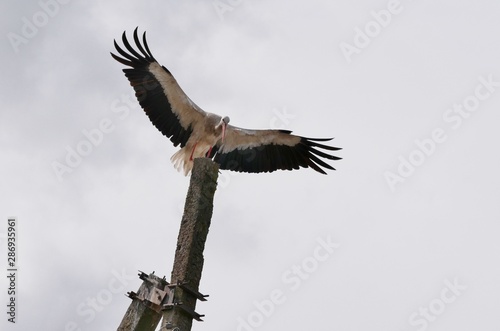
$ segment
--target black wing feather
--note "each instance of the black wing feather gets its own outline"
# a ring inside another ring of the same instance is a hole
[[[141,44],[136,28],[134,31],[133,38],[138,50],[135,50],[130,44],[124,31],[122,38],[122,42],[128,52],[124,51],[114,40],[114,45],[117,51],[122,57],[116,55],[111,53],[112,57],[119,62],[131,68],[122,69],[135,91],[135,94],[141,106],[151,121],[160,132],[169,138],[175,146],[179,145],[184,147],[192,132],[191,125],[185,129],[180,123],[179,119],[176,114],[172,111],[172,107],[160,83],[152,73],[148,69],[149,65],[156,62],[150,50],[146,41],[146,33],[144,32]],[[172,75],[165,67],[162,67],[167,74]]]
[[[300,142],[294,146],[276,144],[272,143],[255,147],[236,149],[226,153],[221,153],[220,147],[208,157],[213,157],[213,160],[219,164],[219,168],[229,170],[252,173],[271,172],[278,170],[290,170],[309,167],[322,174],[326,174],[325,169],[334,170],[336,169],[318,157],[334,160],[340,160],[341,158],[328,154],[318,149],[333,150],[340,150],[341,148],[314,143],[313,141],[328,141],[332,139],[314,139],[301,137]],[[282,131],[283,133],[290,134],[289,131]]]

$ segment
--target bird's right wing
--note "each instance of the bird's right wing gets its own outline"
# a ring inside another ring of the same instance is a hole
[[[175,146],[179,145],[184,146],[192,133],[194,126],[198,123],[202,123],[206,113],[190,100],[177,83],[175,79],[169,71],[155,60],[147,45],[145,32],[143,36],[143,46],[138,38],[137,27],[134,31],[134,40],[138,51],[133,48],[128,41],[124,32],[122,36],[123,43],[128,53],[121,48],[114,42],[116,50],[122,57],[110,53],[114,59],[130,68],[122,69],[135,91],[135,94],[141,106],[157,129],[170,139]]]

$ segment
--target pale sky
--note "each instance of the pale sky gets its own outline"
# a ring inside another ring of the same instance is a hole
[[[178,150],[156,130],[138,104],[119,64],[109,54],[124,31],[147,31],[149,47],[157,60],[171,71],[190,98],[204,110],[231,117],[231,124],[248,128],[285,128],[306,137],[335,137],[331,144],[344,148],[336,154],[344,159],[331,164],[337,169],[324,176],[309,169],[268,174],[238,174],[224,171],[220,174],[200,289],[210,300],[198,303],[196,311],[206,315],[204,323],[194,322],[193,330],[261,331],[282,330],[410,331],[415,330],[499,330],[500,290],[500,225],[500,157],[493,147],[499,141],[500,71],[500,47],[495,38],[500,31],[499,1],[261,1],[257,0],[111,1],[96,3],[63,0],[11,1],[0,4],[2,44],[0,143],[2,153],[0,195],[0,264],[7,275],[7,218],[17,217],[18,261],[15,327],[7,321],[8,278],[0,280],[1,330],[116,330],[131,300],[124,293],[139,289],[138,270],[170,278],[180,220],[189,180],[173,168],[169,158]]]

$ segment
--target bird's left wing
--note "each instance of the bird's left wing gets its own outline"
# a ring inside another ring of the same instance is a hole
[[[124,32],[122,36],[122,41],[128,53],[121,48],[114,42],[116,50],[122,57],[110,53],[114,59],[130,68],[122,69],[133,87],[138,101],[156,128],[171,140],[174,146],[179,145],[184,146],[189,138],[196,123],[201,123],[206,113],[190,100],[177,83],[171,72],[157,62],[150,51],[146,41],[146,33],[143,34],[143,46],[139,39],[136,28],[133,36],[138,51],[133,48],[128,41]]]
[[[333,138],[307,138],[290,134],[292,131],[282,130],[249,130],[227,125],[224,142],[220,141],[209,157],[213,157],[214,161],[219,164],[220,169],[224,169],[242,172],[256,173],[263,172],[272,172],[278,170],[290,170],[309,167],[325,175],[326,173],[322,168],[336,170],[320,158],[338,160],[342,158],[325,153],[320,149],[332,151],[340,150],[342,148],[328,146],[317,142],[330,141]]]

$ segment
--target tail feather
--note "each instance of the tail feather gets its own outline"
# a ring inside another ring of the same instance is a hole
[[[193,163],[190,159],[190,153],[184,148],[182,148],[172,155],[171,159],[170,159],[177,171],[181,172],[182,169],[186,177],[189,174],[192,169],[193,165]]]

